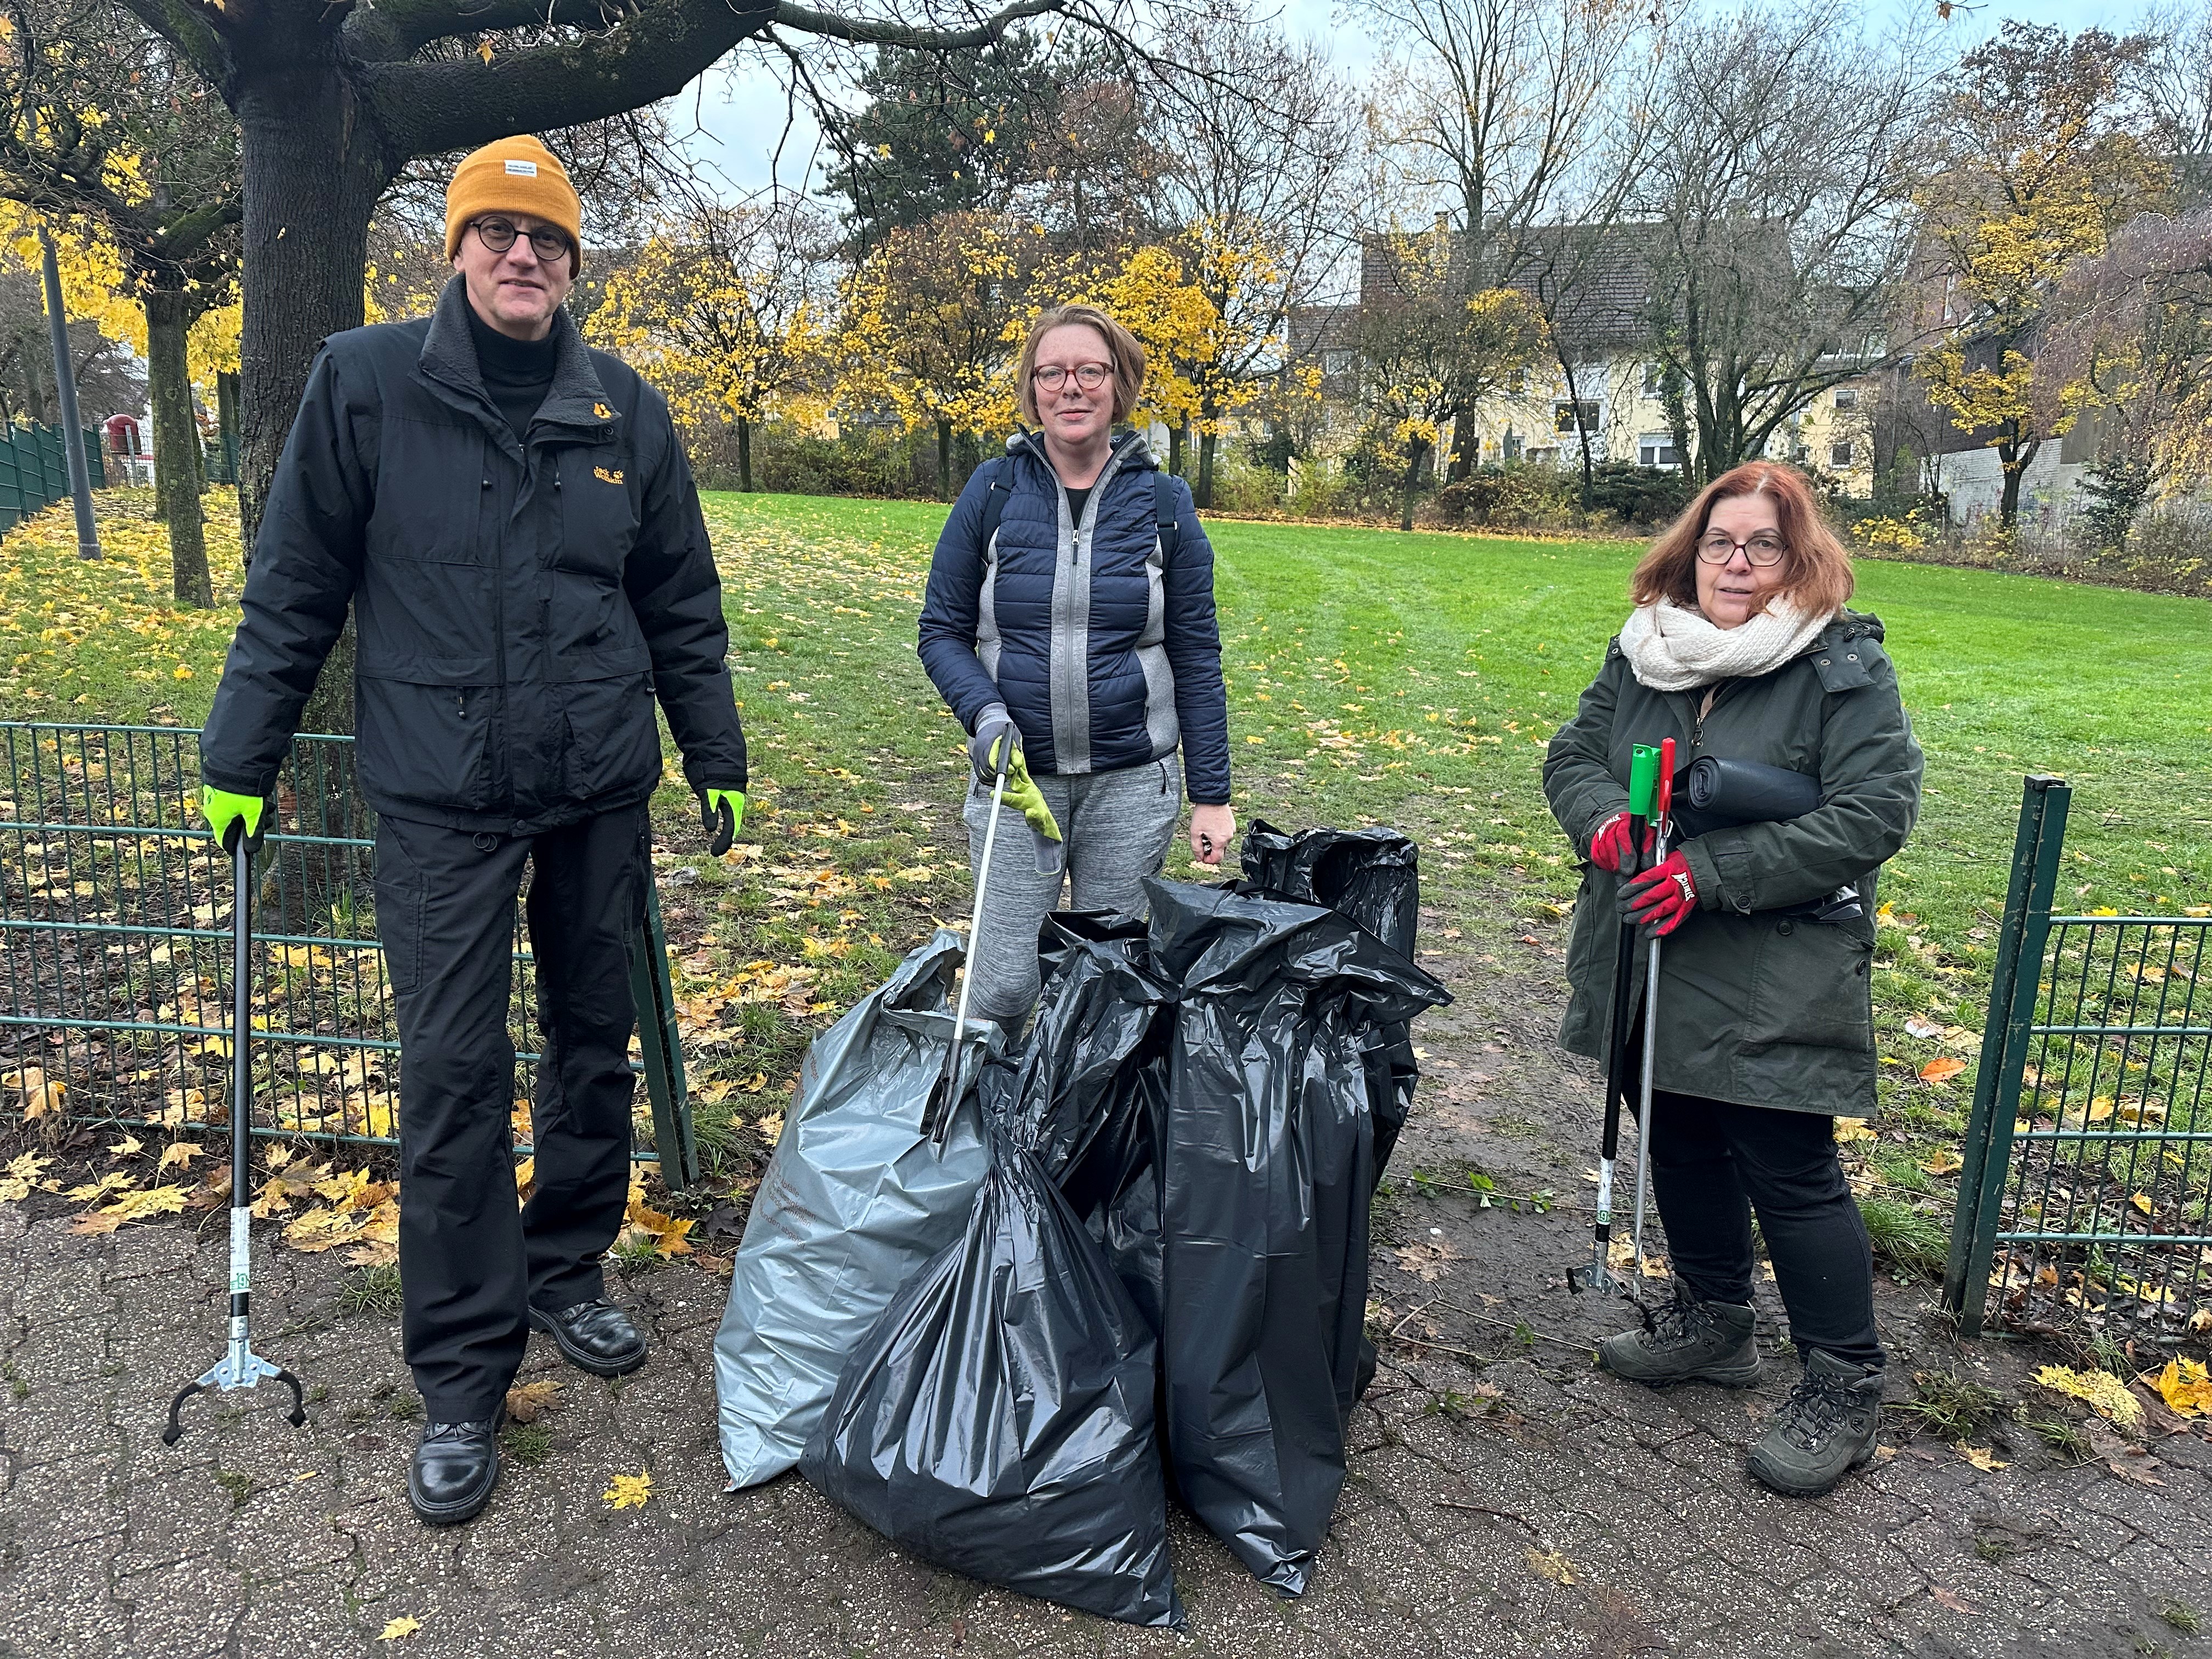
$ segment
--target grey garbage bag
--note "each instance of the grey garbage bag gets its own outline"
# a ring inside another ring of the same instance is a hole
[[[992,1166],[977,1194],[963,1237],[933,1257],[896,1297],[848,1364],[800,1464],[810,1482],[878,1530],[935,1565],[1132,1624],[1182,1626],[1166,1537],[1165,1494],[1155,1425],[1155,1341],[1143,1318],[1046,1170],[1010,1131],[991,1124]]]
[[[1168,1053],[1162,1204],[1163,1363],[1171,1471],[1184,1501],[1258,1577],[1286,1595],[1303,1594],[1345,1477],[1345,1431],[1356,1399],[1368,1281],[1368,1223],[1374,1151],[1373,1076],[1365,1056],[1375,1030],[1451,1000],[1433,977],[1332,908],[1149,879],[1151,969],[1176,996]]]
[[[960,1234],[989,1162],[974,1090],[964,1091],[939,1146],[921,1133],[921,1112],[952,1030],[948,991],[964,949],[958,935],[943,929],[811,1045],[777,1146],[759,1188],[733,1267],[728,1304],[714,1344],[721,1449],[733,1486],[753,1486],[793,1468],[828,1402],[847,1358],[915,1269]],[[970,1022],[971,1067],[1001,1042],[996,1026]]]

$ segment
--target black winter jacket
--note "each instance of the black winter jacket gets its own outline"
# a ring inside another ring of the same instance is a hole
[[[990,704],[1002,702],[1022,733],[1025,763],[1036,774],[1085,774],[1139,766],[1183,750],[1188,795],[1194,804],[1224,805],[1231,796],[1227,714],[1212,580],[1212,554],[1182,482],[1176,479],[1178,533],[1174,556],[1164,556],[1155,508],[1155,464],[1140,436],[1124,434],[1096,482],[1082,525],[1073,524],[1065,491],[1033,435],[1012,438],[1004,463],[979,469],[950,514],[935,551],[920,626],[919,655],[933,684],[968,731]],[[987,546],[981,532],[985,499],[994,477],[1006,486],[998,532]]]
[[[201,744],[203,781],[235,793],[270,795],[303,704],[352,605],[358,630],[356,769],[364,798],[380,813],[471,830],[527,835],[633,804],[651,793],[662,772],[653,694],[657,691],[694,788],[745,787],[745,750],[729,678],[720,586],[692,477],[663,399],[617,359],[585,347],[565,312],[556,314],[557,360],[553,383],[522,444],[485,391],[468,331],[465,288],[457,276],[429,319],[334,335],[319,356],[274,479],[242,599],[243,614]]]

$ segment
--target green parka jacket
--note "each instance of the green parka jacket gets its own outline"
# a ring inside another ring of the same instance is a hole
[[[1573,718],[1550,741],[1542,775],[1553,813],[1585,860],[1595,830],[1626,805],[1632,747],[1675,738],[1677,770],[1704,754],[1782,767],[1820,777],[1823,805],[1799,819],[1717,830],[1680,844],[1697,885],[1700,905],[1662,945],[1654,1082],[1660,1089],[1746,1104],[1835,1115],[1867,1115],[1874,1109],[1875,1065],[1870,996],[1877,870],[1902,846],[1917,817],[1923,765],[1875,617],[1843,610],[1804,654],[1765,675],[1721,682],[1710,713],[1698,719],[1707,688],[1662,693],[1638,682],[1616,637]],[[1559,1039],[1572,1053],[1604,1057],[1619,933],[1616,877],[1586,863],[1568,951],[1571,998]],[[1863,914],[1836,925],[1776,913],[1826,896],[1847,882],[1859,887]],[[1646,951],[1638,949],[1634,1006],[1641,1010]]]

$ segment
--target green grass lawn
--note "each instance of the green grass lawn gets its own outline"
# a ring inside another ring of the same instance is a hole
[[[1621,619],[1634,546],[1213,521],[1241,820],[1398,824],[1421,842],[1427,882],[1472,943],[1559,926],[1577,873],[1540,791],[1543,744],[1571,711]],[[743,1035],[707,1067],[708,1089],[764,1117],[818,1021],[872,983],[930,922],[965,914],[967,851],[949,811],[962,783],[962,737],[921,672],[913,650],[922,583],[944,507],[921,503],[716,494],[706,504],[725,573],[735,672],[757,776],[746,860],[718,866],[697,857],[678,787],[662,792],[672,859],[692,870],[673,905],[701,933],[683,966],[686,996],[735,996]],[[1954,1124],[1969,1078],[1932,1090],[1917,1074],[1943,1043],[1971,1062],[1971,1041],[1905,1037],[1908,1012],[1976,1036],[2023,774],[2056,771],[2076,786],[2063,901],[2083,909],[2175,911],[2212,903],[2212,603],[1947,568],[1865,562],[1856,605],[1881,614],[1929,766],[1923,820],[1884,887],[1897,927],[1885,928],[1876,988],[1887,1096],[1905,1095],[1910,1120],[1938,1133]],[[142,502],[118,496],[118,557],[100,568],[75,562],[64,507],[10,534],[0,551],[0,717],[198,722],[212,691],[234,608],[201,616],[167,609],[159,549]],[[235,599],[236,548],[216,538],[222,604]],[[1194,872],[1179,847],[1169,873]]]

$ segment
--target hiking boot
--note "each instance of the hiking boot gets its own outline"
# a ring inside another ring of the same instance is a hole
[[[471,1520],[484,1508],[496,1483],[501,1468],[497,1436],[506,1414],[502,1407],[490,1419],[428,1423],[423,1429],[409,1471],[409,1498],[419,1519],[430,1525],[451,1525]]]
[[[562,1356],[571,1364],[597,1376],[613,1377],[632,1373],[645,1363],[647,1344],[623,1310],[603,1297],[552,1311],[532,1306],[527,1311],[530,1325],[551,1334]]]
[[[1705,1301],[1678,1283],[1673,1301],[1651,1319],[1650,1328],[1621,1332],[1601,1341],[1598,1351],[1601,1366],[1620,1377],[1654,1386],[1701,1380],[1729,1387],[1750,1386],[1759,1377],[1760,1361],[1753,1337],[1754,1316],[1750,1305]]]
[[[1884,1382],[1882,1370],[1840,1360],[1815,1349],[1807,1352],[1803,1378],[1747,1456],[1749,1471],[1768,1487],[1785,1496],[1812,1498],[1826,1493],[1852,1469],[1873,1459]]]

